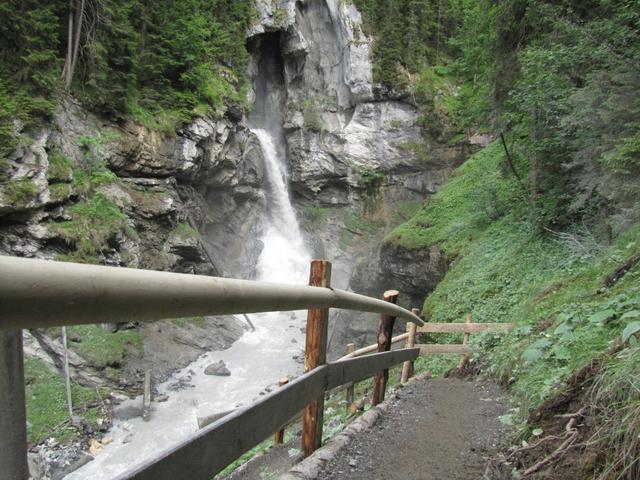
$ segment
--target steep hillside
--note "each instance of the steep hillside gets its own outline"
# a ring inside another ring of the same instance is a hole
[[[510,335],[483,334],[471,337],[481,353],[476,359],[482,372],[495,378],[508,387],[516,409],[503,420],[514,427],[514,442],[524,440],[532,443],[548,434],[562,432],[566,421],[552,416],[558,414],[574,413],[584,406],[585,427],[579,429],[581,445],[563,465],[565,478],[635,478],[638,451],[636,423],[630,420],[639,413],[640,398],[633,375],[640,367],[640,350],[633,334],[640,330],[640,226],[631,227],[619,235],[611,245],[600,244],[582,224],[561,232],[538,229],[528,213],[530,209],[517,181],[505,166],[505,154],[497,141],[472,157],[456,171],[440,192],[408,222],[395,229],[386,239],[387,244],[418,256],[425,252],[435,252],[446,259],[446,273],[425,301],[423,311],[430,322],[462,322],[467,313],[472,313],[476,322],[515,322],[518,328]],[[427,367],[440,372],[454,366],[457,359],[437,359],[429,362]],[[530,466],[533,456],[516,457],[514,467]],[[541,478],[550,478],[556,466],[552,463]],[[546,451],[534,450],[541,458]],[[438,341],[460,340],[438,337]]]

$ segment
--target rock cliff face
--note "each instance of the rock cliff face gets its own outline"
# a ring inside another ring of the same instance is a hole
[[[263,168],[260,148],[255,139],[249,136],[243,123],[227,118],[199,118],[169,138],[130,122],[118,127],[107,123],[86,112],[72,101],[61,104],[51,125],[41,130],[31,143],[17,150],[9,160],[11,180],[0,186],[0,251],[7,254],[31,257],[52,258],[73,249],[54,226],[71,218],[69,211],[82,197],[83,180],[99,163],[118,175],[98,184],[95,190],[117,205],[125,214],[127,224],[136,234],[128,236],[117,234],[108,239],[110,247],[100,252],[100,260],[108,264],[206,274],[248,272],[257,247],[254,234],[264,202],[262,187]],[[59,176],[60,166],[49,161],[53,156],[65,159],[63,179]],[[218,259],[214,252],[225,252]],[[16,185],[23,185],[21,192],[16,190]],[[238,242],[238,238],[250,240]]]
[[[253,58],[250,75],[255,75],[257,63],[266,52],[278,51],[282,59],[285,95],[284,124],[294,201],[305,224],[314,253],[333,262],[332,284],[339,288],[351,288],[357,292],[380,296],[386,288],[407,289],[406,306],[417,306],[428,289],[420,290],[427,281],[420,267],[406,267],[412,260],[396,257],[388,250],[382,263],[380,255],[382,238],[392,227],[405,220],[412,208],[437,191],[452,169],[468,155],[470,147],[465,144],[426,144],[418,124],[418,112],[411,99],[379,93],[372,83],[371,40],[363,34],[360,12],[349,2],[334,0],[279,1],[257,1],[261,21],[250,31],[248,44]],[[351,312],[334,316],[330,349],[337,356],[351,340],[363,344],[374,340],[378,319]],[[411,291],[399,280],[404,274],[415,275]]]
[[[401,265],[412,262],[390,252],[380,261],[381,240],[392,227],[406,219],[412,208],[437,190],[452,169],[468,155],[468,145],[426,144],[417,123],[418,111],[410,99],[377,92],[372,82],[371,41],[363,33],[359,11],[346,0],[255,0],[260,18],[246,35],[251,57],[248,73],[252,81],[249,104],[259,95],[275,95],[282,106],[282,125],[285,137],[294,202],[315,255],[333,261],[333,286],[378,296],[386,289],[398,287],[398,274],[414,277],[415,289],[407,292],[416,304],[425,284],[418,273]],[[97,254],[99,262],[114,265],[251,278],[261,247],[259,240],[265,206],[263,157],[258,141],[249,130],[245,114],[232,107],[223,116],[198,118],[168,137],[132,123],[113,125],[88,113],[70,99],[61,104],[50,126],[28,134],[15,126],[23,144],[7,161],[8,182],[0,183],[0,253],[30,257],[55,258],[75,250],[81,240],[66,233],[59,225],[75,217],[74,206],[83,200],[87,181],[81,174],[103,164],[118,177],[90,183],[90,188],[116,205],[124,215],[124,225],[109,232]],[[349,321],[338,319],[332,331],[332,349],[338,353],[348,341],[366,342],[375,338],[376,318],[348,314]],[[281,70],[282,84],[280,88],[260,92],[260,61]]]

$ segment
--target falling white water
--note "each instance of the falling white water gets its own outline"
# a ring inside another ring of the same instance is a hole
[[[274,134],[262,129],[252,129],[253,132],[259,140],[263,151],[266,171],[268,203],[266,229],[262,239],[264,246],[257,264],[257,278],[263,281],[293,283],[305,283],[308,277],[308,272],[310,256],[307,252],[297,219],[289,197],[286,164],[279,156]]]
[[[198,430],[197,418],[229,410],[255,401],[266,387],[274,388],[278,378],[299,374],[302,366],[293,359],[302,357],[304,316],[297,312],[252,314],[255,331],[246,333],[227,350],[207,353],[156,388],[160,394],[167,394],[170,399],[161,403],[152,403],[151,421],[147,422],[138,417],[125,421],[116,421],[108,434],[113,440],[89,463],[67,476],[65,480],[109,480],[140,464],[190,437]],[[263,281],[303,284],[307,282],[310,257],[305,245],[296,216],[289,197],[286,164],[283,154],[279,155],[279,137],[263,129],[253,129],[254,133],[259,140],[263,151],[266,175],[267,210],[262,241],[264,246],[256,266],[256,278]],[[232,373],[230,377],[206,376],[203,369],[217,360],[223,360]],[[194,387],[172,392],[171,386],[179,380]],[[138,407],[143,399],[139,397],[127,403]]]

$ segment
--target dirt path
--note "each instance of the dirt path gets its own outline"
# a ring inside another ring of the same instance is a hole
[[[371,429],[359,435],[330,462],[326,466],[318,478],[322,480],[346,479],[353,480],[472,480],[482,478],[486,459],[495,451],[502,438],[503,430],[499,418],[507,409],[505,396],[497,386],[487,382],[450,378],[417,382],[397,392],[392,400],[395,404]]]

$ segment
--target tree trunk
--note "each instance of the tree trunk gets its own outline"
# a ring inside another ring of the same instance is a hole
[[[69,0],[68,24],[67,47],[67,53],[63,69],[62,77],[64,81],[65,89],[68,90],[71,80],[71,69],[73,46],[73,32],[74,28],[73,17],[73,0]]]

